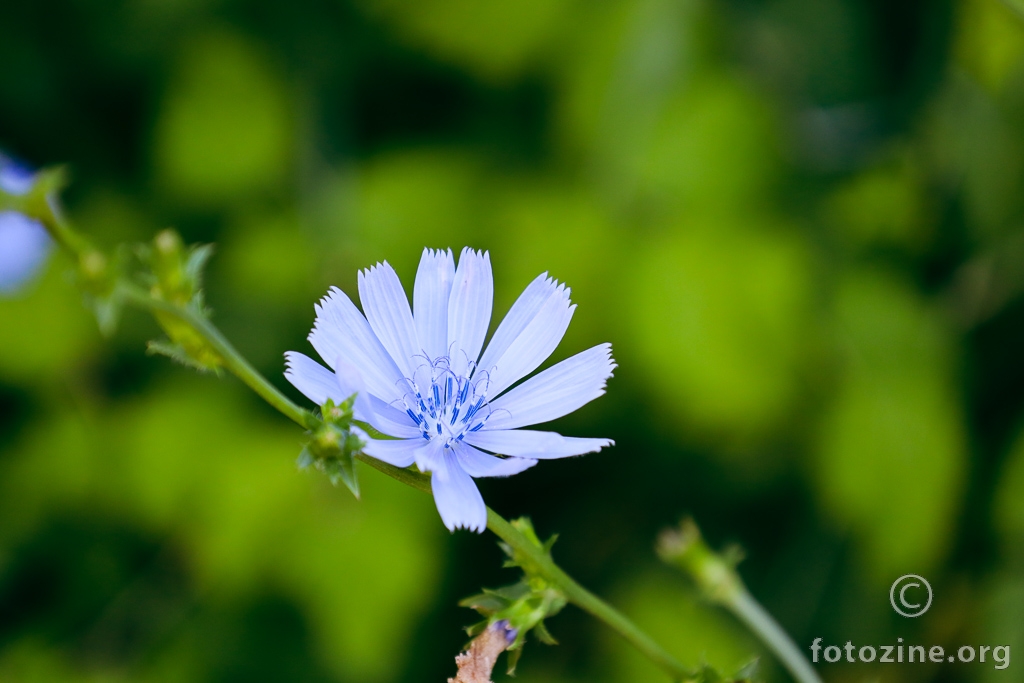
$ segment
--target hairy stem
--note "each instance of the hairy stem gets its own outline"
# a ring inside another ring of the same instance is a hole
[[[320,421],[309,411],[302,408],[293,402],[276,388],[254,368],[246,360],[208,319],[187,309],[154,297],[140,287],[128,284],[120,284],[119,290],[125,300],[147,310],[164,312],[176,317],[193,328],[222,359],[226,368],[278,411],[304,428],[311,429],[317,426]]]
[[[695,674],[674,658],[620,612],[581,586],[552,561],[533,543],[499,514],[488,508],[488,528],[509,545],[526,554],[542,568],[549,579],[561,589],[570,601],[596,618],[604,622],[654,663],[676,679],[690,678]],[[127,285],[124,290],[125,299],[143,308],[162,311],[176,316],[193,327],[223,359],[225,367],[263,398],[272,406],[301,426],[311,430],[321,421],[310,412],[296,405],[254,369],[209,321],[183,308],[152,297],[142,289]],[[431,491],[430,478],[426,475],[406,469],[399,468],[360,453],[357,459],[407,485],[427,493]]]
[[[542,569],[547,579],[556,585],[564,593],[568,600],[610,627],[646,657],[677,680],[685,680],[695,677],[696,673],[683,665],[620,612],[580,585],[552,561],[545,552],[494,511],[488,508],[488,528],[500,538],[519,552],[525,554]]]
[[[488,508],[488,528],[498,537],[519,552],[527,556],[542,569],[546,578],[554,584],[565,594],[569,601],[603,622],[674,679],[685,680],[695,677],[695,672],[680,663],[620,612],[583,587],[552,561],[545,552],[496,512]],[[405,484],[424,492],[431,492],[430,478],[426,475],[406,469],[402,469],[361,454],[356,456],[359,460]]]
[[[122,278],[116,284],[116,294],[125,302],[153,313],[161,313],[173,316],[193,329],[222,360],[224,367],[286,417],[306,429],[315,429],[322,421],[311,412],[297,405],[275,387],[252,366],[207,318],[186,307],[169,302]],[[509,545],[530,556],[565,594],[569,600],[614,630],[675,680],[685,680],[693,677],[694,673],[675,659],[621,613],[581,586],[556,565],[530,540],[494,511],[488,508],[488,528]],[[56,241],[79,258],[93,251],[92,247],[55,212],[48,202],[43,210],[30,212],[42,221]],[[431,492],[430,478],[421,473],[395,467],[360,453],[357,459],[399,481],[424,492]]]

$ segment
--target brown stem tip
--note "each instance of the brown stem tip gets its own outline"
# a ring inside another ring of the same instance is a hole
[[[509,627],[508,621],[502,620],[491,625],[482,633],[471,641],[469,650],[455,657],[458,670],[456,677],[448,679],[448,683],[491,683],[490,675],[500,654],[504,651],[516,640],[517,630]]]

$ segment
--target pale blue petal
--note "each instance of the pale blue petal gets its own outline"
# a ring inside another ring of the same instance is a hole
[[[343,392],[335,373],[329,370],[310,358],[299,352],[290,351],[285,353],[286,367],[285,378],[304,395],[317,405],[323,405],[329,397],[338,404],[348,398]]]
[[[466,434],[465,441],[479,448],[504,455],[540,459],[555,459],[595,452],[615,443],[608,439],[566,437],[554,432],[549,432],[517,429],[511,430],[483,430]]]
[[[568,288],[553,281],[548,281],[543,288],[530,285],[519,299],[529,296],[521,306],[513,306],[506,320],[511,319],[507,332],[501,328],[505,326],[504,320],[489,346],[497,347],[494,353],[489,347],[480,365],[480,371],[487,374],[487,395],[496,396],[514,383],[534,370],[553,352],[564,335],[576,307],[570,304]]]
[[[14,292],[35,276],[45,261],[52,244],[50,237],[42,225],[20,213],[3,210],[0,214],[0,293],[9,294]]]
[[[377,337],[406,378],[412,378],[416,367],[424,362],[421,347],[407,296],[396,273],[386,261],[359,273],[358,284],[360,298],[366,318]]]
[[[481,533],[487,526],[487,513],[485,503],[474,481],[461,467],[451,449],[445,449],[435,457],[437,464],[432,473],[431,484],[436,506],[444,524],[451,532],[460,527]]]
[[[420,471],[425,472],[432,472],[443,467],[443,456],[442,452],[444,449],[443,443],[439,440],[434,439],[432,440],[423,440],[421,445],[414,454],[414,461]]]
[[[420,439],[379,440],[361,436],[366,444],[363,450],[367,455],[400,468],[406,468],[413,464],[416,450],[422,447],[424,440]]]
[[[344,361],[337,362],[335,371],[331,371],[301,353],[289,351],[285,354],[287,369],[284,375],[296,388],[317,405],[323,405],[328,398],[338,404],[355,394],[354,417],[370,424],[381,433],[400,438],[415,438],[421,436],[421,432],[407,414],[384,403],[367,391],[361,375],[355,367]]]
[[[456,443],[453,447],[460,465],[466,473],[473,477],[502,477],[517,474],[531,467],[537,463],[537,459],[514,457],[502,458],[480,451],[465,443]]]
[[[448,309],[451,290],[455,275],[455,266],[452,251],[424,249],[418,269],[414,286],[414,319],[419,340],[430,361],[448,354]]]
[[[544,302],[551,296],[558,287],[558,283],[549,277],[545,272],[533,280],[519,296],[503,319],[486,347],[480,360],[480,366],[486,368],[492,367],[497,360],[507,351],[510,345],[536,316]]]
[[[469,365],[477,361],[489,326],[493,302],[493,281],[488,252],[477,252],[467,247],[461,253],[451,292],[448,311],[448,348],[451,355],[451,366],[456,375],[466,375]]]
[[[546,422],[573,412],[590,401],[604,394],[606,382],[616,366],[611,356],[611,344],[601,344],[562,361],[531,378],[494,400],[490,404],[491,415],[484,430],[509,429]]]
[[[375,335],[367,321],[344,292],[336,288],[332,288],[315,308],[317,315],[309,340],[324,361],[333,368],[340,357],[360,369],[369,392],[386,402],[401,398],[407,389],[402,381],[403,375]]]
[[[367,422],[379,431],[390,436],[401,438],[413,438],[421,436],[421,431],[408,414],[385,403],[368,391],[361,371],[355,366],[340,359],[336,364],[335,373],[337,381],[346,397],[356,394],[354,414],[357,419]]]
[[[368,402],[370,407],[368,412],[364,409],[359,412],[367,417],[356,417],[367,422],[380,432],[389,436],[406,439],[422,437],[422,432],[413,422],[406,413],[384,403],[371,395],[367,395]],[[357,398],[357,407],[359,402]]]

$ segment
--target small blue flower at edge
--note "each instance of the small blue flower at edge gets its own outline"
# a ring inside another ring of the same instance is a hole
[[[37,274],[45,261],[52,245],[49,235],[40,223],[14,211],[0,211],[0,295],[9,295],[14,293]],[[12,195],[21,195],[31,190],[35,177],[29,169],[0,154],[0,190]]]

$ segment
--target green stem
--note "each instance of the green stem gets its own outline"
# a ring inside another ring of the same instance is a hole
[[[676,680],[690,679],[694,674],[669,654],[621,613],[581,586],[550,560],[546,554],[500,515],[488,508],[488,528],[509,545],[530,557],[564,593],[570,601],[609,626],[654,663]],[[169,314],[191,327],[218,355],[226,368],[281,413],[306,429],[314,429],[322,423],[318,417],[294,403],[262,376],[233,346],[208,319],[183,306],[176,305],[155,296],[138,286],[120,279],[116,284],[116,295],[124,301],[151,312]],[[38,212],[55,239],[79,257],[93,252],[93,248],[48,206],[52,210]],[[403,483],[424,492],[431,492],[430,478],[423,474],[390,465],[360,453],[357,459]]]
[[[531,541],[497,513],[488,508],[488,528],[508,544],[527,555],[541,566],[549,579],[561,589],[570,601],[608,625],[654,663],[676,679],[685,679],[693,676],[693,672],[681,664],[621,613],[584,588],[557,566]],[[314,415],[293,403],[253,368],[208,320],[185,309],[155,298],[138,287],[127,285],[122,290],[125,300],[144,308],[172,314],[193,327],[222,358],[227,368],[271,405],[300,425],[308,429],[314,428],[320,421]],[[430,478],[424,474],[392,466],[360,453],[357,459],[403,483],[424,492],[431,492]]]
[[[187,309],[154,297],[141,288],[130,284],[119,284],[118,291],[124,300],[151,311],[158,311],[172,315],[192,327],[221,358],[226,368],[281,413],[301,426],[308,429],[316,428],[320,421],[310,412],[297,405],[289,399],[260,374],[207,319]]]
[[[758,601],[744,588],[736,592],[726,605],[736,616],[770,648],[798,683],[821,683],[821,679],[786,632]]]
[[[546,578],[553,583],[564,593],[568,600],[610,627],[646,657],[676,680],[684,680],[694,678],[697,674],[683,665],[620,612],[580,585],[552,561],[544,551],[494,511],[488,508],[488,528],[496,535],[519,552],[529,556],[544,573]]]
[[[583,587],[553,562],[545,552],[496,512],[488,508],[488,528],[497,536],[517,551],[529,557],[543,572],[546,578],[557,586],[571,602],[604,623],[621,636],[646,657],[676,680],[692,679],[697,674],[680,663],[620,612]],[[387,464],[361,453],[357,458],[372,467],[412,487],[427,493],[431,492],[430,479],[427,475]]]
[[[707,599],[726,607],[750,629],[776,656],[798,683],[821,683],[821,679],[786,632],[747,590],[735,568],[739,558],[734,552],[732,557],[719,555],[707,545],[693,519],[684,519],[678,529],[665,530],[658,539],[658,553],[665,562],[678,568],[690,576]]]

